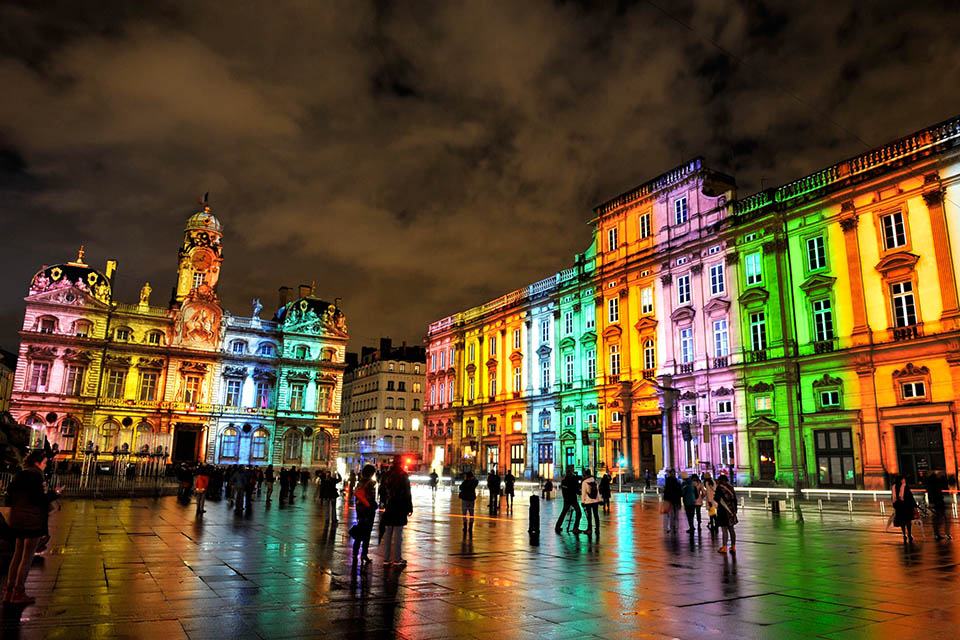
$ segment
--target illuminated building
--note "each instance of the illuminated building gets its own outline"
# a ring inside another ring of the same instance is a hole
[[[739,482],[793,484],[796,475],[805,486],[882,488],[891,474],[905,472],[914,482],[924,470],[938,468],[957,473],[957,414],[960,409],[960,310],[958,288],[960,208],[946,195],[958,179],[959,118],[934,126],[782,186],[738,200],[733,179],[705,168],[697,158],[596,207],[592,243],[572,268],[490,302],[429,325],[427,353],[447,353],[448,367],[428,368],[428,385],[447,388],[447,394],[426,395],[427,455],[442,445],[448,464],[457,468],[511,467],[528,475],[556,475],[568,464],[639,474],[668,467],[691,471],[733,469]],[[522,434],[527,445],[522,463],[516,459],[516,434]]]
[[[281,307],[274,322],[260,321],[258,307],[253,318],[236,318],[223,311],[216,292],[222,260],[221,223],[206,205],[188,219],[179,253],[177,277],[169,306],[152,306],[150,283],[144,284],[137,304],[115,302],[112,285],[117,263],[110,261],[103,272],[86,265],[82,248],[76,261],[45,267],[34,276],[28,293],[10,412],[20,422],[33,427],[35,445],[45,437],[69,458],[81,459],[95,453],[101,461],[136,462],[150,458],[162,462],[192,461],[268,463],[326,466],[335,459],[346,328],[340,307],[314,298],[311,291],[296,301]],[[291,388],[303,382],[300,406],[290,399]]]
[[[348,364],[344,379],[342,421],[340,432],[340,456],[349,468],[358,468],[365,464],[389,463],[395,455],[403,454],[410,469],[424,461],[429,466],[434,460],[422,460],[423,410],[421,403],[423,398],[425,356],[423,347],[410,347],[405,344],[395,348],[389,338],[381,338],[379,349],[364,347],[359,357],[355,354],[348,354]]]

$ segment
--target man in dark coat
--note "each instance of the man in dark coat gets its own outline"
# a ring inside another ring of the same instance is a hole
[[[580,479],[575,475],[573,466],[568,466],[566,474],[562,480],[560,485],[563,502],[562,510],[556,524],[555,529],[557,534],[562,533],[562,525],[567,515],[568,511],[572,509],[575,514],[575,520],[573,529],[579,533],[582,514],[579,504],[578,499],[581,489]]]
[[[495,466],[488,475],[487,480],[488,489],[490,496],[489,510],[491,515],[496,515],[499,511],[499,507],[501,491],[501,479]]]
[[[280,487],[280,493],[279,502],[281,506],[283,506],[290,490],[290,473],[286,467],[282,467],[279,473]]]
[[[678,516],[682,499],[682,492],[681,485],[675,474],[674,469],[669,469],[664,484],[663,502],[668,504],[668,509],[664,516],[664,525],[665,531],[669,531],[676,533],[678,529]]]

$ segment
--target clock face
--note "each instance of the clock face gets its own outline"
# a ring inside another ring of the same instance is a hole
[[[208,252],[202,251],[193,255],[192,262],[193,267],[198,270],[207,270],[212,264],[212,259]]]

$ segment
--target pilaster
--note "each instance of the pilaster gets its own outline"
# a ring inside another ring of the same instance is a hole
[[[926,175],[926,185],[933,188],[922,195],[927,206],[933,239],[933,247],[937,270],[942,304],[941,323],[943,330],[955,330],[960,328],[960,305],[958,305],[958,294],[956,276],[950,245],[950,240],[943,205],[943,191],[937,174]]]
[[[852,331],[853,346],[859,346],[869,344],[872,335],[867,320],[863,281],[861,267],[861,258],[857,231],[859,218],[855,212],[852,202],[847,201],[841,204],[842,213],[840,223],[844,238],[851,295],[851,302],[854,324]]]

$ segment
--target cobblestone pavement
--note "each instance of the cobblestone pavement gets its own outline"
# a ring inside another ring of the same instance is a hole
[[[72,500],[52,517],[52,548],[33,568],[27,590],[39,599],[33,607],[6,607],[3,612],[4,637],[37,638],[286,638],[290,637],[531,639],[540,638],[956,638],[960,621],[957,568],[960,552],[956,542],[921,541],[906,547],[880,517],[808,514],[804,525],[754,509],[741,514],[736,558],[718,553],[709,533],[665,535],[654,501],[641,504],[638,496],[616,496],[611,515],[603,515],[600,541],[552,530],[560,502],[544,502],[539,546],[532,546],[527,531],[527,496],[519,497],[514,513],[478,519],[472,536],[463,538],[457,500],[447,489],[432,497],[427,487],[415,487],[415,514],[405,533],[406,570],[385,569],[377,562],[364,572],[352,567],[347,532],[352,514],[341,509],[341,525],[330,528],[311,499],[283,509],[257,501],[248,517],[235,517],[225,503],[210,503],[202,521],[173,498],[104,501]]]

